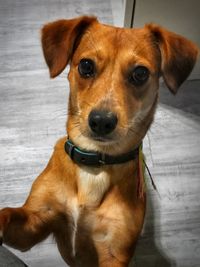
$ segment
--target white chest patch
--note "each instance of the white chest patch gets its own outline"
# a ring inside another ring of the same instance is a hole
[[[102,199],[105,193],[108,189],[110,185],[110,180],[109,176],[106,172],[98,170],[91,173],[91,168],[89,173],[87,167],[84,167],[79,169],[78,178],[78,196],[73,198],[70,202],[70,207],[72,219],[72,234],[71,238],[72,246],[72,255],[75,256],[76,254],[76,238],[78,231],[78,223],[83,206],[88,207],[93,207],[98,206]]]
[[[71,240],[72,244],[72,255],[75,256],[76,252],[76,240],[77,228],[79,216],[79,208],[77,198],[74,198],[71,202],[71,213],[73,220],[73,222],[72,227],[73,225],[72,238]]]
[[[108,189],[110,185],[110,178],[107,172],[100,170],[93,170],[91,173],[91,169],[87,167],[84,167],[79,169],[78,192],[79,198],[81,202],[84,201],[80,204],[83,204],[91,206],[95,206],[99,204],[103,197],[105,193]]]

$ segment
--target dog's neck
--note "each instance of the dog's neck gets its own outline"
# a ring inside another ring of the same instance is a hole
[[[79,204],[88,207],[95,207],[99,206],[102,201],[108,194],[114,190],[122,189],[126,184],[130,184],[127,188],[133,187],[131,188],[136,191],[135,185],[137,185],[138,169],[138,157],[134,160],[122,164],[116,165],[110,165],[98,167],[90,167],[82,165],[83,166],[78,166],[77,170],[77,174],[78,180],[77,179],[78,195],[78,200]]]
[[[124,183],[129,183],[131,187],[137,187],[138,165],[138,148],[131,151],[134,153],[132,159],[120,164],[109,164],[107,165],[101,164],[97,166],[89,166],[86,164],[79,164],[81,163],[76,164],[77,168],[76,167],[77,177],[77,193],[78,201],[79,205],[89,207],[95,207],[99,206],[101,202],[105,197],[107,193],[113,190],[113,188],[117,188],[119,184]],[[68,151],[66,151],[66,144],[69,140],[65,144],[65,150],[72,160],[73,156],[72,157],[73,151],[69,151],[69,149],[76,149],[73,147],[67,147]],[[87,151],[88,154],[92,152]],[[122,185],[119,186],[122,187]]]
[[[121,154],[113,156],[107,154],[94,151],[90,151],[81,149],[81,148],[76,146],[70,139],[68,139],[65,144],[65,150],[66,152],[75,163],[88,166],[94,167],[98,167],[106,165],[111,165],[122,164],[135,159],[138,156],[139,152],[139,146],[132,150],[126,153]]]

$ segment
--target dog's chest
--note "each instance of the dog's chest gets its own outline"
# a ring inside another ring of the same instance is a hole
[[[101,170],[95,170],[91,171],[91,169],[87,167],[83,167],[85,168],[80,168],[78,171],[78,183],[77,181],[78,189],[78,199],[79,205],[92,206],[98,206],[102,199],[105,193],[108,189],[110,185],[110,178],[109,174],[105,171]]]
[[[72,223],[72,234],[71,238],[72,250],[72,255],[75,256],[77,251],[77,244],[79,241],[81,235],[80,231],[89,226],[87,226],[90,215],[92,213],[94,214],[97,207],[98,207],[110,185],[110,178],[108,173],[104,171],[96,170],[92,172],[88,171],[87,167],[78,169],[77,176],[77,183],[78,191],[76,196],[70,201],[69,205],[70,215]],[[88,215],[89,213],[89,217],[87,217]],[[87,221],[87,223],[84,222]]]

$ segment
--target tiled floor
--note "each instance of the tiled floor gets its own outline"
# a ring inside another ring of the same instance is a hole
[[[119,11],[114,1],[81,0],[23,0],[19,1],[11,0],[2,1],[0,3],[0,207],[21,205],[28,194],[32,181],[42,171],[50,156],[54,144],[59,137],[65,134],[66,106],[68,91],[68,85],[66,79],[66,72],[54,80],[50,80],[43,58],[40,46],[39,29],[43,23],[59,18],[72,17],[82,14],[96,14],[103,23],[120,23]],[[147,181],[148,195],[148,209],[144,231],[139,243],[134,261],[136,267],[199,267],[200,255],[200,163],[200,81],[187,81],[176,97],[170,95],[167,89],[162,86],[160,96],[160,104],[156,116],[155,121],[144,142],[144,147],[148,164],[153,175],[159,191],[159,196],[152,188],[148,179]],[[50,238],[27,253],[14,252],[32,267],[66,267],[59,254],[53,240]]]

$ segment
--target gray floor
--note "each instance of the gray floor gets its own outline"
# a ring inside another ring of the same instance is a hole
[[[68,86],[66,79],[66,72],[54,80],[50,80],[42,55],[39,38],[40,34],[39,29],[43,23],[59,18],[72,17],[85,13],[97,15],[105,23],[111,23],[116,20],[113,2],[93,0],[16,0],[0,0],[0,207],[21,205],[26,198],[33,180],[42,171],[50,156],[55,142],[61,136],[65,134],[65,127]],[[147,178],[148,196],[148,209],[145,226],[139,244],[134,262],[136,267],[200,267],[200,149],[200,81],[187,81],[176,97],[172,96],[163,85],[161,89],[160,102],[155,121],[144,142],[144,148],[148,163],[159,191],[159,195],[153,190]],[[30,267],[62,267],[66,266],[60,257],[53,240],[50,238],[28,252],[22,253],[12,250],[24,260]]]

